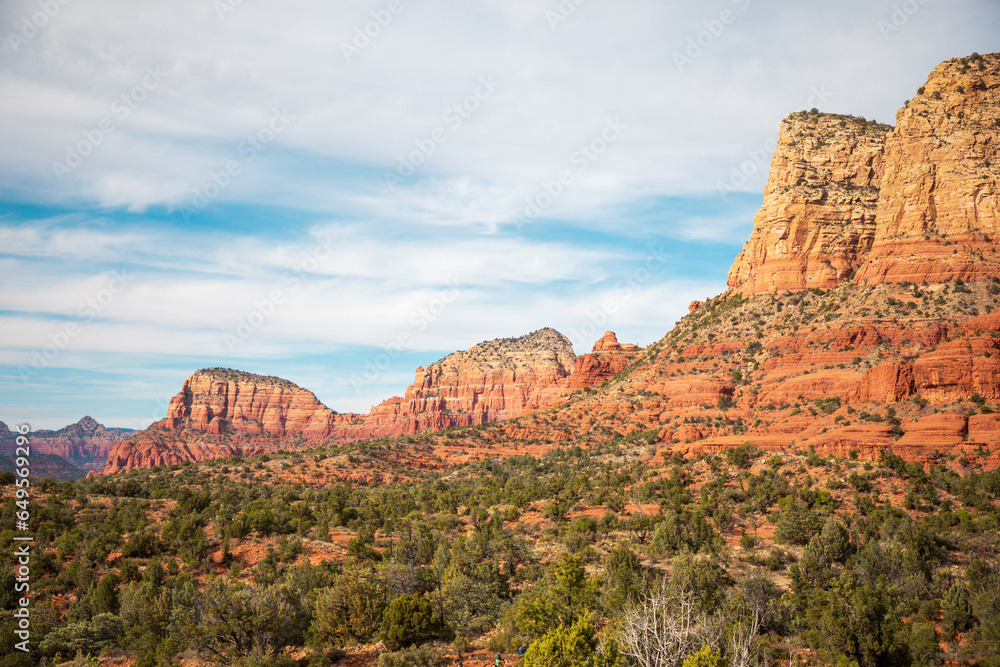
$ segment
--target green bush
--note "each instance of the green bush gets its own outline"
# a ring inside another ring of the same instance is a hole
[[[690,655],[684,661],[682,667],[729,667],[729,662],[716,650],[705,644],[701,648],[698,652]]]
[[[759,456],[760,452],[755,446],[749,442],[732,449],[726,450],[725,455],[727,461],[730,465],[734,465],[742,469],[748,469],[752,464],[753,460]]]
[[[98,653],[102,648],[113,645],[124,629],[122,619],[110,613],[96,615],[91,621],[83,621],[55,629],[44,638],[39,647],[42,654],[49,656],[53,656],[58,653],[66,655],[74,655],[80,652],[87,654]]]
[[[391,651],[430,639],[441,631],[442,627],[441,619],[434,615],[430,601],[426,598],[416,595],[402,595],[392,600],[383,613],[381,638],[386,648]]]
[[[388,598],[388,584],[385,579],[370,570],[352,568],[340,575],[332,575],[329,587],[321,591],[316,599],[312,629],[315,635],[325,642],[336,645],[342,645],[350,641],[365,642],[372,638],[380,629]]]
[[[412,646],[397,652],[379,654],[378,667],[437,667],[444,665],[446,661],[439,651],[428,645]]]

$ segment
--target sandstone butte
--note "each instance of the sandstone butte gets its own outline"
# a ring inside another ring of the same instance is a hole
[[[803,112],[790,115],[782,122],[760,211],[755,216],[753,233],[729,272],[728,285],[744,296],[815,288],[828,289],[855,274],[860,285],[909,282],[922,283],[989,279],[1000,273],[997,165],[1000,160],[1000,78],[995,55],[950,60],[938,66],[913,98],[898,111],[895,128],[853,117]]]
[[[283,449],[304,449],[321,441],[342,442],[414,434],[424,431],[482,424],[516,417],[557,401],[566,392],[600,383],[624,369],[640,350],[635,344],[619,344],[614,333],[608,332],[595,344],[592,353],[577,357],[568,338],[548,327],[520,338],[491,340],[450,355],[425,368],[417,367],[415,378],[402,397],[389,398],[365,415],[339,414],[326,407],[311,392],[281,378],[267,377],[221,368],[203,369],[190,376],[170,402],[166,417],[130,439],[119,444],[108,454],[103,473],[238,455],[267,453]]]
[[[998,182],[1000,167],[1000,54],[953,59],[941,64],[899,112],[895,128],[848,116],[803,112],[791,114],[782,123],[763,200],[750,237],[729,273],[729,291],[691,306],[689,312],[664,338],[641,350],[605,335],[589,355],[573,356],[567,340],[549,329],[518,340],[487,342],[420,370],[403,397],[390,399],[365,415],[337,415],[321,406],[312,394],[291,384],[209,377],[201,390],[195,373],[175,400],[166,419],[114,447],[104,472],[270,448],[304,448],[319,437],[330,443],[464,425],[492,423],[463,437],[485,439],[497,456],[540,445],[588,444],[607,437],[644,443],[666,456],[719,451],[748,442],[767,451],[795,450],[872,460],[888,448],[910,460],[929,461],[948,455],[971,467],[1000,462],[1000,317]],[[543,333],[544,351],[526,355],[527,343]]]

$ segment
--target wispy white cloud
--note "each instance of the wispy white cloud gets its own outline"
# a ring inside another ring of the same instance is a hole
[[[878,27],[895,11],[892,0],[783,4],[731,0],[697,3],[491,0],[475,3],[400,0],[403,8],[348,60],[344,49],[386,4],[383,0],[241,4],[224,15],[208,0],[178,0],[154,5],[117,0],[59,3],[59,12],[29,37],[23,26],[39,8],[36,0],[0,2],[0,202],[0,363],[10,374],[70,322],[82,328],[27,393],[0,397],[4,402],[57,401],[56,378],[85,395],[88,382],[127,387],[112,399],[129,406],[129,393],[170,394],[181,367],[230,363],[305,376],[331,404],[341,399],[354,408],[412,374],[409,355],[400,359],[363,396],[343,389],[366,355],[408,332],[412,354],[442,354],[493,337],[519,335],[546,325],[569,332],[611,327],[625,340],[647,343],[660,337],[693,300],[722,290],[727,261],[719,246],[736,251],[751,223],[752,201],[719,198],[719,183],[760,196],[767,164],[736,184],[730,174],[775,137],[782,116],[811,106],[889,120],[940,60],[994,48],[1000,8],[991,0],[927,3],[890,34]],[[616,286],[643,267],[647,240],[671,244],[684,258],[645,280],[625,298]],[[224,340],[278,289],[285,300],[234,347]],[[413,327],[414,315],[454,284],[461,296],[424,327]],[[507,224],[545,196],[563,171],[572,178],[527,226]],[[107,291],[116,270],[133,278],[91,318],[86,303]],[[391,187],[387,181],[416,150],[420,165]],[[110,371],[118,354],[149,381]],[[623,127],[613,141],[600,140],[609,120]],[[144,417],[152,400],[144,397],[130,418]],[[584,351],[604,330],[578,337]],[[736,18],[720,29],[716,21],[728,9]],[[277,113],[289,120],[277,133],[271,124]],[[611,298],[615,312],[598,313]]]

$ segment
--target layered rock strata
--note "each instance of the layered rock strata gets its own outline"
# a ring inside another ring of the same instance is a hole
[[[594,386],[612,377],[629,366],[635,359],[640,351],[639,346],[632,344],[620,344],[614,332],[607,331],[594,345],[591,353],[578,356],[568,385],[571,391]]]
[[[247,435],[261,435],[283,437],[298,435],[311,440],[319,440],[330,435],[334,413],[319,401],[313,393],[281,378],[263,376],[227,369],[213,368],[198,371],[185,380],[180,392],[171,399],[163,426],[170,430],[190,429],[219,435],[234,432]]]
[[[729,272],[728,285],[743,295],[832,287],[853,276],[861,284],[874,285],[886,282],[940,283],[957,279],[980,280],[1000,274],[1000,189],[1000,56],[996,54],[948,60],[937,67],[915,96],[897,114],[895,129],[854,117],[802,112],[790,115],[783,121],[760,211],[755,216],[753,233]]]
[[[414,381],[406,390],[403,397],[394,397],[373,408],[360,425],[340,429],[337,438],[350,439],[410,434],[430,430],[487,423],[516,417],[526,409],[544,404],[558,395],[566,386],[576,360],[570,340],[549,327],[523,337],[488,341],[450,355],[431,365],[416,368]]]
[[[824,114],[799,113],[788,116],[782,123],[761,208],[755,217],[753,232],[729,273],[728,284],[744,294],[771,293],[817,288],[827,289],[852,275],[871,246],[875,235],[878,189],[882,176],[885,139],[890,128],[853,117]]]
[[[66,460],[71,465],[84,471],[99,470],[104,466],[109,452],[116,443],[136,433],[133,429],[115,428],[107,428],[88,415],[75,423],[58,430],[39,430],[31,432],[30,439],[32,450],[37,453],[56,456]],[[0,451],[11,453],[15,451],[15,436],[0,421]]]
[[[249,455],[311,446],[320,441],[342,442],[414,434],[422,431],[480,424],[511,418],[549,403],[567,390],[576,360],[570,341],[556,330],[547,328],[519,338],[491,340],[452,354],[425,368],[417,367],[414,382],[401,397],[389,398],[365,415],[339,414],[324,406],[314,394],[286,380],[219,368],[200,370],[188,378],[169,404],[167,416],[141,433],[116,445],[107,457],[106,473],[238,455]],[[591,379],[597,382],[623,365],[624,355],[638,348],[619,345],[613,334],[607,334],[596,350],[605,365]]]
[[[901,282],[929,283],[990,278],[1000,273],[999,245],[1000,224],[1000,55],[952,59],[935,68],[917,94],[897,113],[896,126],[886,140],[885,163],[876,218],[877,226],[874,242],[857,277],[862,283]]]

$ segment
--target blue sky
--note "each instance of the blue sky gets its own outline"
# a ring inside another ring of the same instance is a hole
[[[952,57],[997,51],[1000,8],[993,0],[807,3],[724,0],[682,4],[648,0],[312,1],[184,0],[162,3],[107,0],[14,1],[0,5],[0,377],[0,421],[57,429],[88,414],[108,425],[140,428],[161,417],[185,377],[201,367],[226,366],[290,379],[311,390],[335,411],[362,411],[407,387],[416,368],[485,339],[522,335],[549,325],[567,334],[581,354],[607,329],[643,346],[657,340],[685,313],[689,302],[722,292],[728,268],[751,230],[781,117],[808,107],[889,121],[938,63]]]

